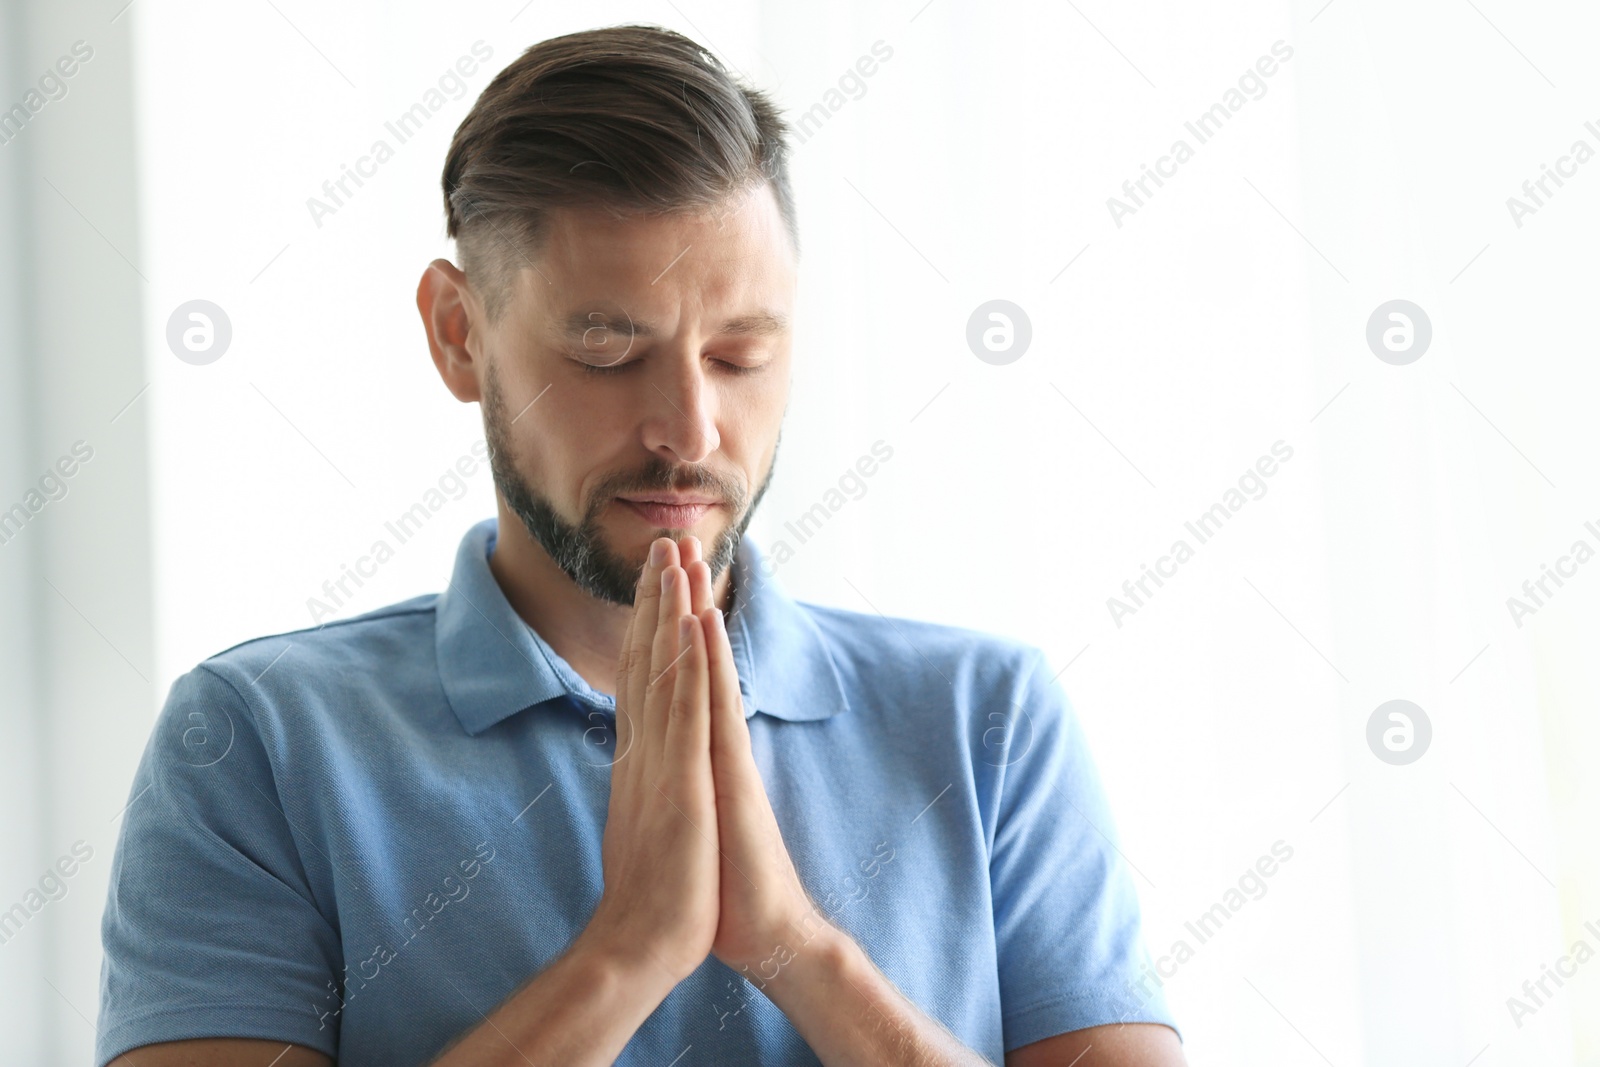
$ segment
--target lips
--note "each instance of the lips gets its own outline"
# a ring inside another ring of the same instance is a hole
[[[651,499],[631,499],[618,497],[618,501],[653,527],[679,529],[690,528],[718,503],[712,498],[689,496],[676,497],[662,496]]]

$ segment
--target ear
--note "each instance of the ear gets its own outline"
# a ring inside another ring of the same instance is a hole
[[[443,381],[455,397],[462,402],[481,401],[478,375],[485,319],[482,308],[468,284],[465,273],[442,257],[431,262],[421,276],[416,296],[417,305],[426,332],[433,361]]]

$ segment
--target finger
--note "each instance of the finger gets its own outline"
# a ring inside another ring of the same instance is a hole
[[[712,780],[717,798],[729,798],[729,803],[717,803],[717,820],[722,847],[736,848],[738,842],[771,841],[775,835],[781,839],[751,748],[750,734],[744,712],[738,677],[722,612],[712,608],[701,620],[708,641],[708,666],[710,674],[710,699]]]
[[[648,668],[649,681],[643,702],[644,730],[648,736],[644,745],[650,767],[659,770],[666,720],[673,692],[676,667],[682,652],[678,637],[678,618],[688,613],[687,579],[682,568],[674,564],[663,568],[657,621]]]
[[[705,607],[710,606],[710,585],[708,568],[703,581],[698,573],[700,567],[705,567],[703,547],[698,537],[692,534],[686,534],[679,540],[680,564],[689,575],[690,611],[697,616]]]
[[[659,590],[659,566],[654,563],[655,545],[654,541],[647,549],[646,557],[634,590],[634,602],[618,658],[614,693],[616,747],[612,763],[612,798],[616,798],[621,788],[616,771],[618,762],[632,752],[638,733],[633,710],[638,707],[631,681],[639,656],[637,637],[639,622],[647,601],[652,601],[651,590]],[[656,616],[652,602],[648,610],[650,618]]]
[[[660,596],[660,573],[673,559],[675,546],[669,537],[650,542],[635,590],[633,607],[618,660],[614,702],[615,749],[611,763],[611,785],[609,810],[616,810],[616,804],[627,802],[634,776],[618,773],[624,759],[633,757],[630,767],[648,767],[649,763],[646,751],[648,736],[643,729],[644,693],[648,683],[649,661]]]
[[[616,796],[619,790],[617,771],[618,764],[632,752],[637,736],[632,713],[623,700],[618,700],[615,705],[615,747],[611,764],[612,774],[612,795]]]
[[[619,659],[619,673],[616,691],[619,757],[625,752],[641,767],[651,767],[650,749],[655,742],[643,727],[653,642],[658,621],[662,571],[674,560],[675,546],[669,538],[657,538],[652,541],[635,594],[635,604],[623,652]],[[629,732],[626,744],[622,736],[625,729]]]
[[[664,776],[670,781],[701,784],[706,788],[698,789],[686,788],[679,793],[688,799],[715,796],[711,789],[709,690],[709,677],[704,629],[696,617],[686,614],[679,617],[676,624],[683,654],[675,666],[674,688],[666,725]],[[696,818],[710,812],[685,812]]]
[[[697,536],[689,534],[679,540],[681,558],[680,565],[684,567],[690,578],[690,611],[697,616],[712,604],[709,565],[704,562],[703,546]]]
[[[684,565],[689,577],[690,601],[690,611],[697,617],[713,605],[713,595],[710,568],[706,561],[700,559]]]
[[[634,615],[631,619],[627,647],[619,671],[626,670],[627,678],[619,677],[617,697],[620,704],[626,694],[627,705],[633,715],[642,714],[654,641],[659,624],[659,607],[662,573],[666,567],[676,562],[676,544],[664,537],[653,540],[650,554],[642,570],[640,583],[636,591]]]
[[[686,534],[678,541],[681,559],[679,564],[687,568],[690,562],[704,558],[703,547],[698,537],[692,534]]]
[[[741,767],[744,759],[750,759],[750,742],[737,673],[726,629],[723,613],[713,607],[699,615],[706,640],[709,675],[711,732],[710,747],[714,766],[726,770]]]

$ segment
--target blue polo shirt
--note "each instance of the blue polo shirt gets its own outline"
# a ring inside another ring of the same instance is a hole
[[[209,658],[175,681],[140,761],[120,828],[102,926],[104,948],[96,1065],[144,1044],[212,1035],[269,1039],[321,1049],[344,1067],[422,1065],[560,955],[586,925],[603,889],[601,851],[615,742],[613,698],[590,687],[510,606],[487,566],[497,527],[492,517],[466,532],[448,589],[325,626],[245,642]],[[903,994],[996,1064],[1008,1050],[1069,1030],[1122,1020],[1174,1024],[1143,947],[1138,902],[1081,726],[1037,647],[971,630],[801,603],[787,596],[748,537],[737,550],[729,631],[757,764],[797,872],[820,909],[854,938]],[[646,1019],[618,1064],[818,1064],[783,1014],[749,981],[711,956]]]

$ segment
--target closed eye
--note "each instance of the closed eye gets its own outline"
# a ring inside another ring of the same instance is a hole
[[[585,374],[612,375],[623,373],[641,360],[632,360],[609,365],[601,364],[592,364],[582,360],[574,360]],[[765,364],[748,366],[717,360],[715,362],[724,368],[727,373],[738,375],[750,374],[764,369]]]
[[[617,374],[626,370],[633,364],[628,362],[610,365],[594,365],[580,360],[575,361],[584,372],[590,374]]]

